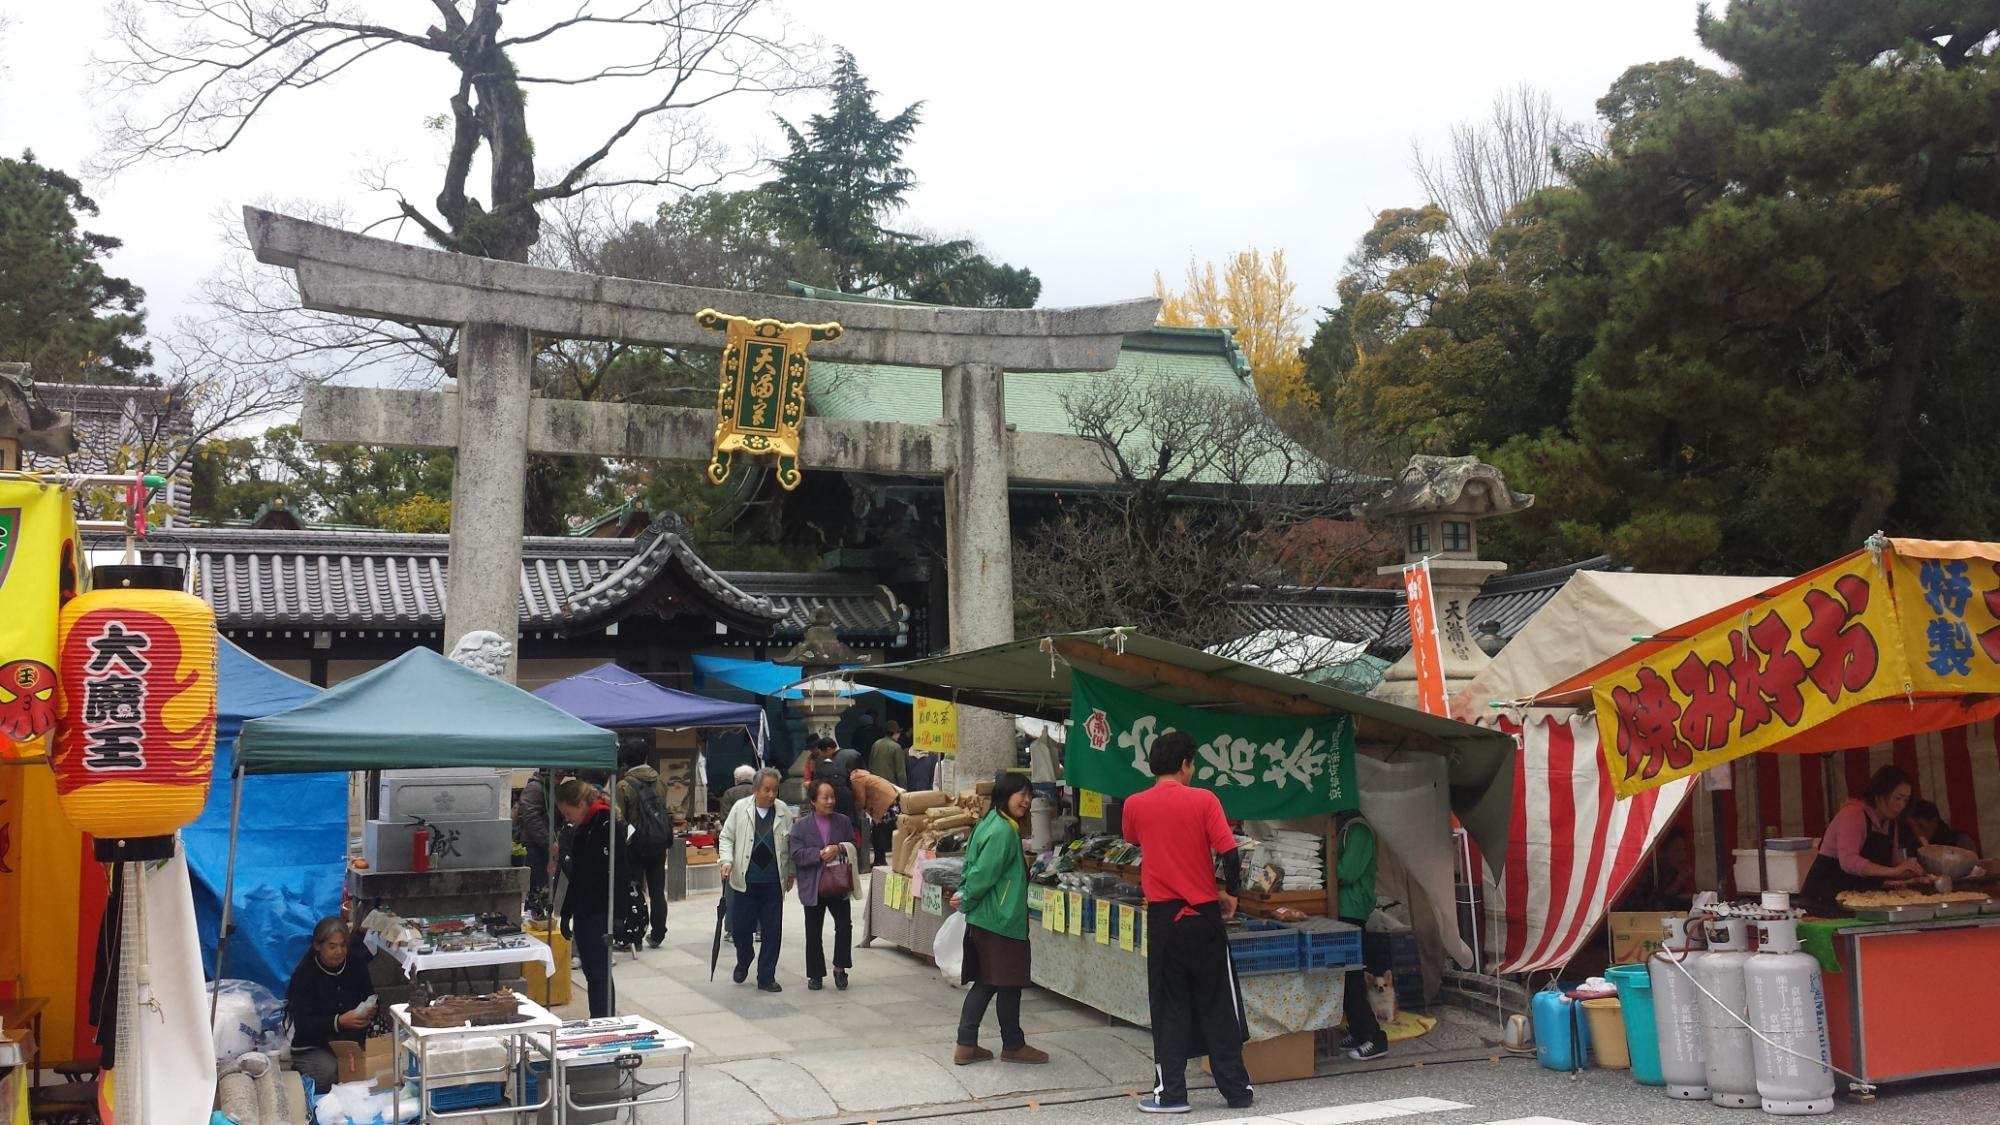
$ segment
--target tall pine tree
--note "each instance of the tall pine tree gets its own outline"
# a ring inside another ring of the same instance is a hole
[[[0,361],[30,363],[36,379],[47,382],[135,383],[152,360],[141,340],[144,334],[143,289],[106,273],[102,259],[122,244],[117,238],[78,229],[78,216],[96,216],[98,209],[76,180],[61,171],[41,166],[29,152],[17,160],[0,158]]]

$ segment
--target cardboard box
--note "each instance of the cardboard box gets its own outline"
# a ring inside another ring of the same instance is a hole
[[[1316,1063],[1314,1031],[1307,1030],[1283,1035],[1274,1038],[1246,1043],[1243,1048],[1243,1059],[1252,1084],[1310,1078],[1314,1076]],[[1204,1072],[1211,1073],[1208,1059],[1204,1057],[1202,1064]]]
[[[392,1036],[378,1035],[369,1038],[364,1045],[357,1045],[347,1040],[336,1040],[329,1044],[335,1056],[337,1067],[337,1083],[372,1081],[378,1089],[385,1089],[393,1083],[392,1064]]]
[[[1610,952],[1609,965],[1642,963],[1654,951],[1662,947],[1664,942],[1663,919],[1676,916],[1675,912],[1608,912],[1606,921]]]
[[[699,848],[689,845],[686,850],[686,864],[693,866],[719,863],[719,853],[716,847]]]

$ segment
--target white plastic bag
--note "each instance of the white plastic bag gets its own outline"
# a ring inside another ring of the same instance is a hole
[[[966,937],[967,924],[963,912],[954,912],[948,916],[942,924],[934,940],[933,949],[934,958],[944,979],[952,985],[960,985],[963,962],[963,948]]]

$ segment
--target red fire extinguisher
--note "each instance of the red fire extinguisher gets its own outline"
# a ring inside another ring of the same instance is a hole
[[[431,829],[427,824],[419,820],[411,835],[411,870],[416,873],[427,873],[430,868],[430,849]]]

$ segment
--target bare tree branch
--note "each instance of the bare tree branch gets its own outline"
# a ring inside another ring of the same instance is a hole
[[[1486,253],[1491,237],[1517,205],[1541,189],[1563,182],[1562,154],[1596,144],[1588,125],[1568,120],[1556,108],[1549,93],[1526,82],[1495,96],[1485,121],[1462,121],[1452,126],[1444,154],[1428,155],[1415,140],[1411,146],[1411,168],[1428,199],[1452,219],[1445,244],[1452,260],[1461,264]]]

